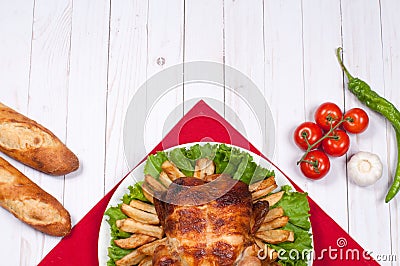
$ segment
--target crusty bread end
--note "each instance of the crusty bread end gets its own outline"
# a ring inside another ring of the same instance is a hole
[[[78,169],[79,165],[79,161],[75,154],[68,149],[53,133],[41,125],[1,103],[0,104],[0,151],[13,158],[35,169],[50,175],[65,175]]]
[[[65,236],[71,231],[71,219],[68,212],[59,201],[42,189],[23,174],[2,158],[0,156],[0,205],[22,221],[36,229],[44,233],[55,236]]]

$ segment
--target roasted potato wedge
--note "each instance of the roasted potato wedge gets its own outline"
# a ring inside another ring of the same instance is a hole
[[[150,175],[145,175],[145,177],[144,182],[148,184],[150,188],[152,188],[154,191],[161,192],[166,190],[166,187],[153,177]]]
[[[155,239],[157,238],[142,234],[137,233],[139,234],[134,234],[130,237],[129,238],[121,239],[114,240],[115,244],[120,247],[124,249],[133,249],[148,243],[157,240]]]
[[[128,204],[132,207],[149,213],[156,214],[156,211],[154,205],[151,205],[143,202],[139,200],[133,200]]]
[[[147,235],[161,239],[163,235],[163,230],[161,226],[157,226],[146,224],[141,223],[131,218],[126,218],[128,219],[119,220],[115,221],[118,228],[125,232],[134,233],[138,233]]]
[[[215,169],[215,165],[213,161],[206,158],[201,158],[196,161],[195,169],[194,174],[193,176],[202,179],[204,179],[205,176],[214,174]]]
[[[147,256],[141,253],[136,249],[137,250],[134,250],[130,253],[119,260],[115,262],[116,266],[129,266],[138,264],[140,261],[146,257]]]
[[[266,179],[249,185],[249,190],[250,192],[254,192],[258,190],[262,190],[275,184],[276,184],[274,175],[270,177]]]
[[[268,196],[255,201],[267,201],[269,202],[269,206],[271,207],[277,203],[281,199],[285,192],[284,191],[280,191],[280,192],[275,193]]]
[[[264,223],[269,222],[275,219],[284,215],[284,211],[282,207],[278,207],[270,209],[268,213],[267,214],[264,219]]]
[[[160,223],[160,222],[157,215],[156,214],[148,213],[144,211],[135,208],[123,203],[121,207],[122,212],[129,217],[132,218],[137,221],[142,223],[156,225]]]
[[[278,244],[284,242],[293,242],[294,240],[294,233],[291,231],[287,230],[277,229],[278,230],[258,231],[255,236],[268,243],[273,244]]]
[[[141,253],[149,256],[153,256],[155,250],[158,246],[166,243],[167,242],[167,238],[164,238],[157,240],[150,243],[144,245],[138,248],[137,250]]]
[[[143,183],[142,185],[142,189],[143,193],[147,200],[148,200],[152,203],[154,204],[154,202],[153,198],[154,192],[149,186],[147,183]]]
[[[161,167],[163,171],[167,174],[169,178],[173,181],[181,177],[184,177],[185,175],[171,162],[167,160],[167,161],[164,162]]]
[[[152,266],[152,258],[151,256],[147,256],[137,265],[140,266]]]
[[[167,188],[171,185],[172,181],[171,180],[168,176],[166,172],[162,171],[159,176],[159,181]]]
[[[283,217],[279,217],[273,220],[268,222],[264,222],[260,227],[258,231],[266,231],[283,227],[288,223],[289,219],[289,217],[287,216],[281,216]]]
[[[272,184],[272,185],[262,189],[252,192],[252,199],[255,200],[259,199],[266,196],[270,193],[277,188],[277,186],[276,184]]]

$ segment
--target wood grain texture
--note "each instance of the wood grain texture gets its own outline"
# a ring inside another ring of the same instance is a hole
[[[249,6],[245,1],[224,1],[225,61],[226,65],[235,69],[243,75],[248,77],[255,85],[255,89],[260,91],[262,96],[264,92],[264,47],[263,24],[263,1],[255,1]],[[267,127],[266,123],[273,123],[273,121],[266,121],[265,111],[268,106],[252,106],[241,98],[250,99],[257,97],[254,91],[246,86],[240,78],[232,75],[229,70],[225,69],[226,88],[225,93],[225,118],[245,136],[249,139],[251,143],[261,151],[266,145],[262,132],[266,132]],[[263,116],[257,116],[255,112],[255,108],[261,108],[260,112]]]
[[[400,2],[396,1],[380,1],[381,12],[380,16],[381,20],[382,40],[382,50],[384,79],[385,95],[398,108],[400,108],[400,76],[396,74],[400,72],[400,37],[398,34],[398,25],[400,25],[400,18],[396,12],[400,7]],[[399,196],[390,202],[390,210],[391,226],[390,230],[391,236],[391,254],[397,254],[397,261],[399,261],[400,247],[400,235],[399,226],[400,220],[399,201],[400,203]],[[388,186],[391,184],[395,171],[399,154],[396,148],[396,140],[394,131],[391,125],[386,122],[387,128],[386,146],[388,150],[388,156],[386,161],[388,176]]]
[[[77,154],[81,163],[80,169],[65,178],[64,199],[65,206],[74,214],[73,224],[75,224],[94,206],[104,193],[104,176],[106,112],[107,78],[108,54],[109,19],[109,0],[76,1],[73,5],[70,62],[68,96],[67,143]],[[91,184],[83,188],[82,184]]]
[[[11,1],[0,1],[0,59],[0,97],[1,101],[8,104],[21,112],[26,114],[28,103],[28,94],[32,33],[33,13],[34,1]],[[26,261],[31,261],[29,257],[33,256],[31,246],[39,240],[32,237],[25,238],[21,230],[26,226],[11,215],[5,210],[1,208],[0,215],[2,218],[2,227],[0,230],[2,236],[0,239],[1,255],[7,255],[7,263],[10,265],[18,265]],[[23,173],[27,174],[25,171],[25,166],[5,157],[6,160]]]
[[[105,191],[109,191],[128,171],[128,166],[125,160],[123,142],[123,129],[125,116],[129,103],[135,92],[146,79],[147,51],[147,38],[148,32],[147,28],[148,10],[148,5],[147,1],[141,1],[120,0],[111,2],[110,28],[109,49],[108,81],[107,102],[107,120],[105,170]]]
[[[223,0],[195,0],[193,1],[185,1],[185,17],[184,62],[203,61],[209,61],[222,64],[215,74],[223,79],[224,71],[223,67],[224,59],[224,33]],[[187,112],[197,101],[188,102],[192,99],[202,98],[221,114],[225,111],[222,103],[224,103],[224,87],[207,83],[201,83],[185,84],[184,89],[184,111]],[[184,78],[193,75],[186,69],[184,71]]]
[[[184,0],[175,0],[171,1],[165,0],[160,1],[156,0],[149,1],[148,32],[148,50],[147,75],[148,79],[167,68],[183,63],[184,43]],[[150,113],[146,121],[146,127],[144,130],[146,151],[150,152],[179,120],[183,114],[183,84],[175,88],[164,88],[162,83],[157,89],[151,88],[147,88],[146,111]],[[176,67],[175,76],[170,77],[176,79],[177,84],[183,82],[183,66]],[[169,89],[169,92],[163,95],[159,95],[160,90],[166,91]],[[141,154],[142,159],[146,154]],[[157,99],[156,101],[150,99]]]
[[[69,73],[71,28],[72,8],[72,1],[67,0],[58,1],[39,0],[35,2],[32,32],[32,40],[31,63],[29,94],[27,116],[46,126],[50,130],[64,143],[67,138],[67,116]],[[59,240],[59,238],[45,236],[35,233],[34,235],[30,229],[24,226],[22,233],[26,241],[27,246],[25,248],[29,249],[32,254],[29,258],[25,258],[28,265],[34,265],[40,260],[42,256],[52,249]],[[50,193],[63,204],[64,192],[64,177],[50,177],[35,171],[30,171],[24,173],[46,191]],[[42,243],[42,245],[32,244],[35,243]],[[33,242],[29,239],[35,239]]]
[[[344,58],[353,75],[359,77],[368,82],[371,87],[382,96],[385,96],[385,92],[383,72],[382,47],[380,20],[380,7],[378,1],[371,1],[367,3],[360,1],[342,1],[343,39]],[[384,199],[388,185],[388,175],[387,168],[384,167],[383,178],[372,187],[362,188],[357,186],[350,182],[348,183],[349,227],[349,233],[363,244],[365,249],[374,251],[375,255],[380,254],[390,254],[391,250],[389,243],[391,242],[390,229],[389,223],[390,219],[389,205],[384,203]],[[378,154],[383,162],[387,162],[387,147],[382,144],[382,140],[386,139],[385,121],[382,116],[367,110],[370,117],[370,121],[369,130],[358,136],[351,136],[351,146],[349,154],[359,151],[369,151]],[[353,107],[362,106],[358,100],[347,90],[345,92],[346,106]],[[378,222],[370,217],[379,217],[380,221],[385,221],[384,226],[379,226],[380,230],[370,230],[367,235],[364,228],[373,228],[377,226]],[[358,16],[354,16],[353,10],[358,10],[356,9],[363,8],[363,13]],[[364,226],[360,226],[360,221],[363,221]]]
[[[303,32],[303,43],[304,87],[305,95],[304,99],[305,113],[306,120],[314,121],[314,112],[322,102],[331,102],[336,103],[343,111],[345,106],[344,98],[342,72],[339,67],[335,55],[335,47],[341,46],[341,24],[340,1],[303,1],[302,10]],[[345,230],[348,230],[347,195],[346,162],[346,156],[338,158],[330,158],[331,164],[331,169],[328,177],[314,182],[307,183],[307,191],[312,195],[325,211],[334,217],[335,221],[339,223]],[[331,194],[327,194],[321,187],[329,187]],[[332,194],[341,195],[338,199],[332,200]],[[327,28],[333,29],[327,32]]]
[[[0,84],[1,90],[0,101],[11,105],[22,112],[26,112],[27,107],[29,79],[32,29],[34,0],[31,1],[1,1],[0,6],[0,23],[1,43],[0,56],[1,60],[0,65]]]
[[[308,181],[304,179],[296,166],[296,162],[301,155],[300,151],[296,149],[292,141],[292,135],[296,126],[308,118],[305,113],[304,108],[304,93],[302,34],[302,11],[301,2],[283,1],[264,1],[264,39],[265,61],[265,90],[264,94],[271,106],[272,113],[275,121],[276,136],[275,155],[275,161],[302,189],[307,189]]]

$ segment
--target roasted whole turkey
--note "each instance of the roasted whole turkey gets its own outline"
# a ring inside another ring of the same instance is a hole
[[[153,265],[266,265],[257,256],[253,234],[257,231],[269,209],[268,201],[259,201],[254,204],[247,184],[224,175],[218,175],[210,182],[194,177],[184,177],[174,180],[167,190],[154,197],[154,202],[157,214],[167,238],[166,244],[157,246],[153,256]]]

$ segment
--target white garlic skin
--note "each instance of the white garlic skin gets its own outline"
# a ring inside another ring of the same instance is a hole
[[[377,155],[369,152],[358,152],[352,156],[347,165],[348,175],[352,182],[362,187],[369,186],[377,182],[382,176],[383,166],[381,161]]]

